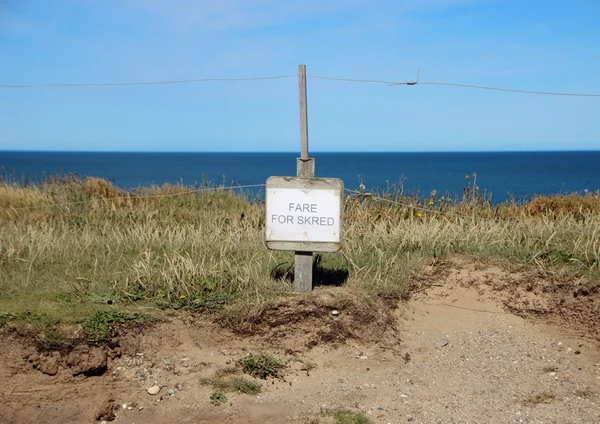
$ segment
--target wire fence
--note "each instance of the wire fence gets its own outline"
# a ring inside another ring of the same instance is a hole
[[[168,198],[192,194],[196,194],[212,192],[222,192],[266,187],[266,183],[258,184],[223,186],[183,190],[174,193],[170,193],[147,195],[137,195],[128,193],[124,196],[103,197],[71,202],[41,204],[23,207],[10,207],[9,209],[13,211],[19,211],[49,208],[63,208],[69,206],[127,199],[137,200],[142,199],[147,199]],[[473,215],[460,214],[455,212],[438,210],[379,196],[373,195],[372,193],[358,190],[345,189],[345,192],[352,196],[374,200],[430,214],[434,214],[438,216],[498,223],[510,225],[514,225],[522,221],[485,217]],[[583,235],[593,238],[600,236],[600,234],[592,233],[588,231],[549,225],[547,230]]]
[[[221,186],[178,191],[175,193],[170,193],[151,195],[133,195],[129,194],[125,196],[102,197],[98,198],[72,202],[58,203],[52,203],[28,206],[15,208],[11,207],[10,209],[15,211],[24,210],[28,210],[44,208],[58,208],[75,205],[98,202],[99,201],[109,201],[127,199],[139,199],[162,198],[174,197],[196,193],[211,192],[228,191],[242,189],[265,187],[267,184],[253,184],[251,185]]]
[[[446,217],[451,217],[461,219],[466,219],[507,224],[514,225],[520,222],[519,220],[510,220],[470,215],[458,214],[454,212],[443,211],[424,207],[387,198],[371,195],[373,194],[358,190],[344,189],[351,194],[360,197],[364,197],[395,205],[400,206],[419,211]],[[591,234],[586,231],[572,229],[564,227],[548,226],[549,230],[585,235],[592,237],[598,237],[600,234]]]

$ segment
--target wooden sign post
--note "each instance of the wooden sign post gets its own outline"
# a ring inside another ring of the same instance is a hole
[[[270,177],[266,182],[266,244],[268,248],[276,250],[295,250],[294,291],[307,292],[312,290],[313,280],[313,252],[334,252],[340,249],[342,239],[343,181],[332,178],[314,178],[315,168],[315,160],[309,157],[308,140],[306,70],[305,64],[298,66],[300,113],[301,155],[297,160],[297,177]]]

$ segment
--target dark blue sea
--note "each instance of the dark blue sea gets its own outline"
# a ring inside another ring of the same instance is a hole
[[[492,194],[493,201],[500,202],[512,197],[518,200],[540,194],[547,195],[600,190],[600,151],[590,152],[409,153],[314,153],[317,177],[334,177],[343,179],[346,188],[355,189],[362,183],[369,189],[384,189],[401,182],[405,192],[419,192],[427,196],[433,189],[442,194],[461,195],[466,184],[476,175],[476,183],[480,189]],[[158,153],[32,152],[0,151],[0,166],[4,177],[17,181],[38,181],[51,174],[62,173],[75,173],[81,176],[96,176],[110,180],[116,185],[127,189],[154,184],[175,183],[193,185],[211,182],[216,184],[237,185],[263,184],[269,176],[295,176],[297,154],[291,153]]]

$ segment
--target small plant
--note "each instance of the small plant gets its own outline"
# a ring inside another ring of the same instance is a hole
[[[214,377],[200,379],[200,384],[202,385],[211,386],[216,392],[245,394],[250,395],[258,395],[262,390],[262,386],[256,382],[240,376],[228,378],[224,378],[224,374],[216,373]]]
[[[542,370],[544,373],[557,372],[559,367],[551,365],[547,365],[542,368]]]
[[[368,418],[364,414],[343,409],[339,409],[337,410],[331,411],[328,415],[332,416],[337,424],[370,424],[373,422]]]
[[[555,400],[556,396],[552,392],[546,391],[537,394],[528,396],[523,402],[524,405],[529,406],[535,406],[539,404],[548,404]]]
[[[7,313],[4,313],[0,314],[0,328],[1,328],[8,324],[8,323],[12,318],[13,320],[13,314]]]
[[[210,396],[210,399],[212,404],[217,406],[227,402],[228,400],[226,396],[223,392],[219,391],[215,391],[217,392],[213,392]]]
[[[100,311],[95,313],[93,317],[86,321],[83,326],[83,329],[89,343],[94,344],[98,344],[108,340],[111,328],[115,324],[120,324],[131,321],[134,321],[140,318],[140,314],[130,314],[114,311]]]
[[[306,371],[307,375],[309,375],[311,371],[317,367],[317,365],[316,364],[312,362],[307,360],[308,361],[299,361],[303,364],[301,368],[302,371]]]
[[[256,378],[265,379],[269,377],[276,378],[281,378],[284,376],[281,372],[286,366],[278,359],[271,355],[265,354],[251,354],[246,357],[241,359],[239,362],[242,367],[243,372]]]
[[[236,392],[241,394],[252,395],[256,395],[260,393],[262,389],[262,386],[256,382],[243,377],[234,377],[227,381],[232,390]]]
[[[75,341],[65,332],[64,328],[61,327],[60,322],[55,321],[51,322],[43,322],[37,325],[38,336],[36,338],[36,342],[41,349],[50,350],[60,350],[64,348],[68,348]]]

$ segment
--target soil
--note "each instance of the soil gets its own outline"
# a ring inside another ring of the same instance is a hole
[[[416,276],[410,300],[381,299],[366,307],[338,296],[340,288],[317,290],[313,296],[288,300],[266,310],[234,331],[197,317],[177,315],[172,320],[146,328],[121,328],[106,348],[79,346],[61,350],[43,349],[31,338],[5,329],[0,357],[0,423],[92,423],[96,422],[135,423],[332,423],[327,411],[345,409],[362,413],[376,423],[600,423],[600,295],[593,285],[529,269],[506,269],[461,257],[433,263]],[[199,382],[221,370],[233,372],[237,361],[249,353],[268,352],[285,360],[288,366],[282,379],[259,380],[263,392],[256,396],[226,393],[226,402],[210,402],[214,389]],[[161,390],[152,396],[146,390],[157,384]]]

